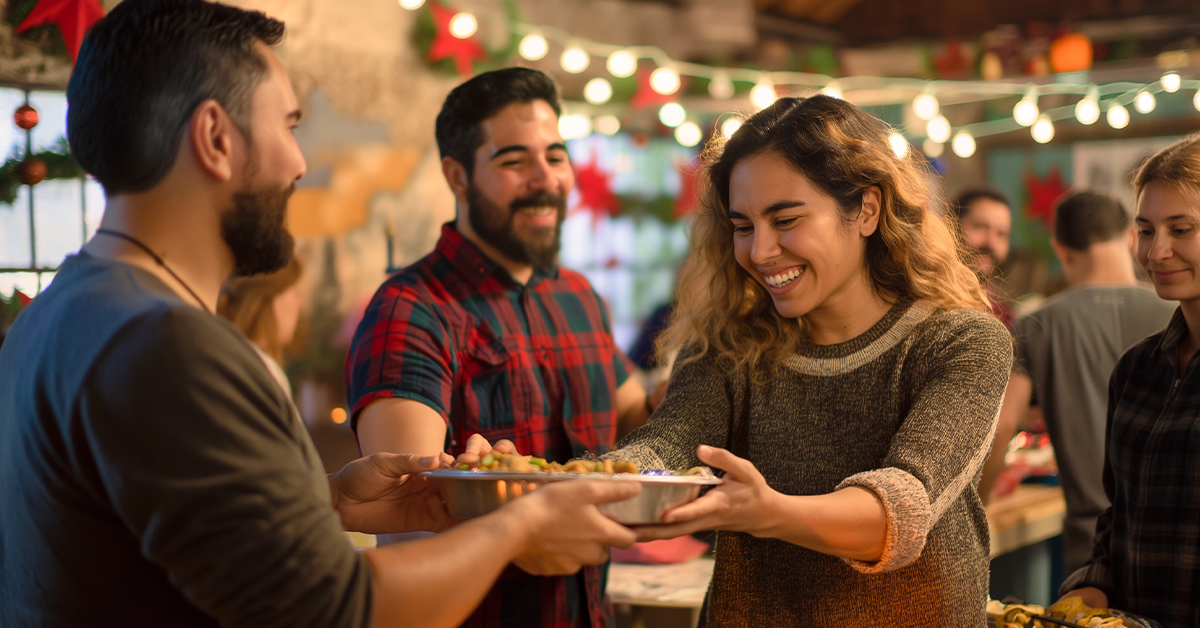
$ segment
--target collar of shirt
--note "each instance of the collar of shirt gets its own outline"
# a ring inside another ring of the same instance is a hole
[[[1189,332],[1181,307],[1175,311],[1156,348],[1169,363],[1173,369],[1177,369],[1178,346]]]
[[[472,242],[464,237],[456,228],[456,222],[450,222],[443,225],[442,234],[435,249],[448,260],[450,264],[466,278],[476,290],[484,291],[488,279],[494,279],[500,282],[502,288],[512,288],[521,289],[532,288],[545,279],[558,279],[559,271],[557,264],[543,269],[535,267],[529,281],[523,285],[513,279],[510,273],[502,266],[486,255]]]

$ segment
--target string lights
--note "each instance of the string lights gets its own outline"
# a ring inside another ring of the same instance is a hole
[[[896,103],[911,106],[913,114],[926,124],[912,135],[924,132],[923,152],[930,157],[941,156],[948,141],[954,154],[966,158],[976,153],[976,139],[1028,127],[1035,142],[1050,142],[1055,134],[1054,122],[1072,118],[1084,125],[1096,124],[1102,112],[1110,128],[1123,129],[1130,123],[1129,105],[1142,114],[1152,113],[1157,105],[1156,92],[1174,93],[1182,89],[1200,89],[1200,79],[1184,78],[1170,70],[1151,83],[1119,82],[1105,84],[1054,82],[1040,85],[1001,81],[934,80],[861,76],[835,78],[822,74],[799,72],[778,72],[732,67],[721,68],[675,60],[655,46],[618,46],[580,39],[558,28],[515,22],[510,26],[521,39],[517,49],[522,58],[538,62],[549,54],[551,41],[563,47],[558,63],[567,73],[580,74],[589,68],[593,56],[604,60],[604,67],[613,78],[633,77],[643,59],[653,64],[649,83],[652,90],[667,97],[679,93],[685,76],[706,80],[709,96],[718,101],[731,100],[737,93],[736,84],[750,85],[749,101],[753,111],[767,108],[782,94],[822,93],[855,101],[855,92],[868,93],[872,104]],[[946,104],[1019,97],[1011,118],[970,123],[954,128],[944,114]],[[617,133],[621,121],[608,113],[592,118],[587,105],[567,103],[569,112],[559,122],[564,137],[582,137],[592,132]],[[676,139],[685,145],[701,128],[678,103],[669,103],[659,110],[660,121],[675,129]],[[608,79],[598,76],[585,83],[584,97],[589,106],[598,107],[610,103],[614,88]],[[450,33],[462,39],[476,35],[479,27],[475,16],[463,11],[451,18]],[[1048,110],[1039,108],[1041,96],[1078,96],[1079,100]],[[888,139],[898,156],[907,155],[910,140],[897,131]],[[740,117],[732,116],[720,122],[720,133],[729,137],[741,123]],[[415,10],[424,5],[425,0],[396,0],[404,9]],[[1200,91],[1196,92],[1192,105],[1200,111]]]

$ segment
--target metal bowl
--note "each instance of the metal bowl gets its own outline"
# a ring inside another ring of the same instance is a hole
[[[635,497],[597,506],[601,512],[620,523],[630,525],[654,524],[661,523],[663,512],[694,500],[703,486],[720,484],[721,480],[710,476],[695,476],[623,474],[530,473],[441,469],[422,473],[436,482],[451,516],[458,518],[469,518],[484,515],[548,482],[579,480],[632,481],[642,484],[642,492]]]

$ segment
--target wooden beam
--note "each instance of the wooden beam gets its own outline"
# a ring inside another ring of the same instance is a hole
[[[816,8],[810,13],[809,17],[812,21],[823,24],[830,24],[837,21],[847,12],[863,0],[826,0],[820,6]]]
[[[796,18],[800,18],[807,19],[814,10],[818,9],[823,2],[827,2],[829,0],[783,0],[773,5],[772,10]]]

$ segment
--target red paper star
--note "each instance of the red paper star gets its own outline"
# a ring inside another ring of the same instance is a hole
[[[699,157],[678,166],[680,175],[680,191],[674,206],[674,217],[679,220],[693,212],[697,202],[696,182],[701,166]]]
[[[428,61],[433,62],[452,57],[459,76],[467,77],[473,74],[473,61],[482,60],[488,57],[487,53],[478,42],[474,36],[463,39],[459,39],[450,33],[450,23],[452,19],[458,12],[447,8],[436,2],[430,2],[428,6],[436,25],[437,34],[428,51]]]
[[[661,105],[675,100],[674,95],[664,95],[657,92],[651,87],[650,80],[651,73],[639,71],[637,74],[638,87],[630,102],[631,106],[635,109],[641,109],[648,106]],[[680,91],[684,87],[680,85]]]
[[[621,201],[613,192],[611,186],[612,175],[600,169],[594,155],[592,161],[584,166],[577,168],[575,173],[576,187],[579,193],[579,201],[577,207],[592,211],[597,219],[603,214],[615,216],[621,212]]]
[[[95,22],[104,17],[104,11],[97,0],[40,0],[20,24],[13,30],[16,34],[31,28],[53,23],[58,27],[74,65],[85,34]]]
[[[1027,189],[1028,202],[1026,208],[1026,215],[1032,218],[1042,219],[1047,226],[1052,226],[1054,221],[1054,212],[1055,202],[1065,193],[1069,190],[1069,186],[1063,184],[1061,173],[1057,167],[1053,167],[1045,179],[1041,180],[1031,173],[1027,172],[1023,178]]]

